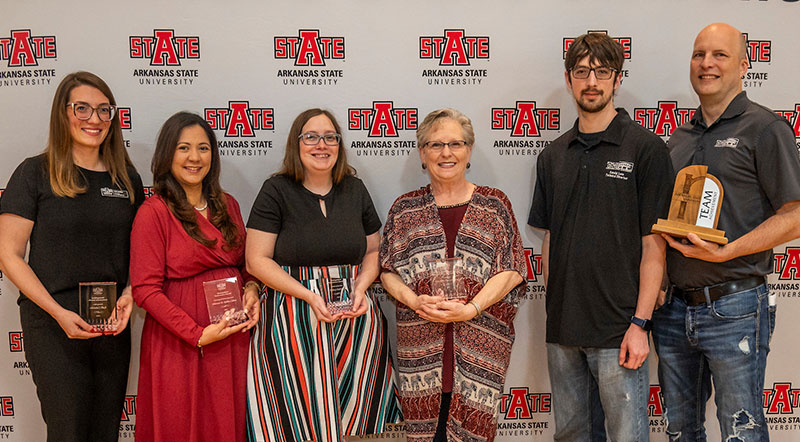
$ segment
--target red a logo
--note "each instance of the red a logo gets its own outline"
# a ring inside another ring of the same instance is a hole
[[[348,109],[348,128],[351,130],[368,130],[368,137],[395,137],[399,136],[399,130],[417,130],[418,109],[414,108],[395,108],[392,101],[375,101],[372,108],[352,108]]]
[[[38,66],[38,59],[43,58],[56,58],[56,36],[33,36],[30,29],[23,30],[12,30],[10,33],[10,38],[0,38],[0,59],[8,59],[8,67]]]

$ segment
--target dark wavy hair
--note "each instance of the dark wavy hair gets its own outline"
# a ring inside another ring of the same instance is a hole
[[[305,171],[300,158],[300,142],[299,138],[303,127],[311,118],[321,115],[325,115],[330,120],[338,134],[342,135],[341,128],[332,113],[326,110],[317,108],[313,108],[305,111],[299,114],[294,121],[289,132],[285,149],[282,167],[275,175],[285,175],[297,182],[304,181]],[[338,184],[346,176],[352,176],[356,175],[356,170],[347,163],[346,153],[344,139],[340,140],[337,160],[333,166],[332,173],[333,183]]]
[[[154,193],[160,196],[166,203],[170,210],[181,223],[188,235],[206,247],[216,246],[216,240],[207,238],[201,231],[197,222],[197,213],[188,201],[184,189],[173,175],[171,169],[174,156],[181,133],[185,128],[197,125],[203,129],[209,139],[211,150],[211,163],[209,171],[202,181],[202,193],[208,203],[209,211],[209,221],[221,231],[226,244],[224,248],[228,250],[241,246],[242,242],[237,228],[227,210],[226,197],[219,183],[220,167],[220,157],[215,134],[207,122],[199,115],[187,112],[178,112],[165,121],[159,132],[151,165]]]
[[[570,46],[565,56],[564,64],[565,70],[569,72],[584,57],[589,56],[590,60],[602,66],[606,66],[616,70],[614,79],[619,75],[622,69],[624,61],[624,55],[622,46],[616,41],[605,33],[589,33],[578,36]]]

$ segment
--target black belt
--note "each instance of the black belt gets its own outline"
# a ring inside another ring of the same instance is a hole
[[[708,286],[709,297],[712,302],[730,294],[752,289],[766,283],[764,276],[755,276],[748,278],[730,281]],[[695,306],[705,304],[706,300],[704,292],[705,287],[685,289],[674,287],[672,295],[682,300],[689,306]]]

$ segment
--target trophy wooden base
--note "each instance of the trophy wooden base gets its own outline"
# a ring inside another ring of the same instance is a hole
[[[703,240],[713,242],[722,245],[728,244],[728,240],[725,236],[725,232],[721,230],[715,229],[663,219],[659,219],[657,223],[651,229],[652,233],[662,233],[681,238],[686,238],[689,233],[694,233]]]

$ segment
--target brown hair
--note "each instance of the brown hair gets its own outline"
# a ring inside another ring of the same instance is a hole
[[[345,145],[340,126],[331,112],[323,109],[313,108],[300,113],[295,119],[289,131],[282,166],[276,175],[283,175],[293,179],[296,183],[304,181],[305,171],[300,158],[300,142],[299,138],[303,127],[311,118],[321,115],[325,115],[332,123],[337,133],[341,136],[337,158],[332,170],[332,178],[334,184],[338,184],[345,176],[355,176],[356,170],[351,166],[347,162]]]
[[[57,87],[52,104],[48,140],[45,153],[51,188],[56,196],[73,198],[87,190],[81,179],[79,170],[74,163],[72,155],[73,140],[71,134],[67,106],[71,92],[75,87],[86,85],[96,88],[108,98],[109,104],[116,105],[115,99],[109,87],[101,78],[89,72],[79,71],[67,75]],[[101,144],[99,155],[110,175],[114,185],[127,188],[131,205],[135,200],[135,193],[127,168],[135,170],[124,146],[119,118],[113,118],[110,123],[109,131]]]
[[[449,118],[457,122],[461,127],[467,145],[472,146],[475,139],[473,127],[470,119],[460,111],[450,108],[446,108],[433,111],[427,115],[419,126],[416,132],[417,143],[417,147],[421,149],[428,140],[427,138],[430,131],[438,121],[445,118]]]
[[[589,33],[578,36],[570,46],[566,54],[564,64],[566,71],[571,71],[580,60],[588,55],[592,61],[599,65],[609,67],[615,69],[615,79],[622,69],[624,61],[623,47],[605,33]]]
[[[225,194],[219,183],[220,167],[220,157],[215,134],[207,122],[199,115],[187,112],[178,112],[165,121],[159,132],[151,165],[154,193],[160,196],[166,203],[170,210],[181,223],[188,235],[206,247],[213,247],[217,242],[204,236],[197,222],[197,213],[189,202],[183,188],[171,172],[174,155],[183,129],[196,125],[201,127],[208,137],[211,149],[211,163],[209,171],[202,181],[202,193],[208,203],[209,211],[209,221],[221,231],[226,244],[226,251],[241,246],[238,228],[233,222],[228,212]]]

